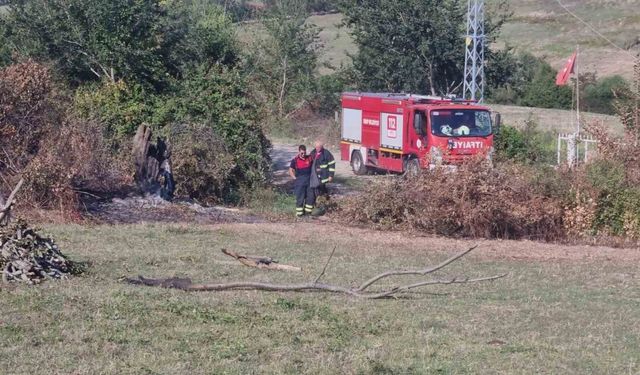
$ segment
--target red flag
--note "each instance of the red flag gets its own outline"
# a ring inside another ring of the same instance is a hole
[[[571,74],[574,73],[575,64],[577,55],[577,50],[568,60],[566,64],[563,69],[558,72],[556,79],[556,85],[561,86],[566,85],[569,79]]]

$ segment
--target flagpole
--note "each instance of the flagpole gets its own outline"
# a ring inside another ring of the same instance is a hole
[[[576,98],[577,104],[576,102],[577,118],[577,130],[576,135],[579,135],[581,129],[580,118],[580,96],[579,73],[579,62],[580,48],[578,44],[577,46],[577,52],[575,61],[576,81]]]

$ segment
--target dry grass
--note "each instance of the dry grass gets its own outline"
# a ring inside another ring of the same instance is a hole
[[[175,274],[189,276],[198,281],[242,279],[278,281],[309,280],[319,273],[333,243],[339,245],[326,281],[349,285],[383,269],[438,262],[453,251],[470,245],[466,241],[408,237],[404,235],[306,224],[227,225],[214,227],[149,225],[84,227],[56,226],[48,228],[68,256],[93,262],[87,276],[60,283],[47,283],[38,287],[17,286],[0,292],[0,359],[4,373],[144,374],[177,373],[405,374],[444,373],[639,373],[640,325],[634,276],[639,257],[637,251],[625,250],[599,250],[535,244],[530,242],[484,241],[479,252],[451,268],[450,274],[484,275],[508,271],[511,277],[492,284],[435,288],[399,300],[357,301],[338,295],[244,292],[189,294],[183,292],[128,286],[116,280],[123,275],[171,276]],[[269,254],[287,263],[305,267],[304,273],[274,273],[245,268],[219,254],[221,246],[248,253]],[[556,254],[593,254],[593,258],[569,261],[515,260],[507,254],[537,254],[540,250]]]
[[[500,46],[507,43],[520,49],[544,57],[556,68],[560,68],[579,43],[582,51],[581,71],[595,71],[601,76],[619,74],[630,79],[633,71],[633,58],[609,45],[584,25],[566,13],[555,0],[515,0],[509,2],[510,8],[514,13],[513,19],[505,25],[498,42]],[[640,36],[640,16],[637,10],[637,2],[626,0],[593,0],[571,1],[564,0],[561,2],[581,18],[591,24],[601,33],[618,45],[624,47]],[[631,55],[640,52],[640,44],[631,49]],[[498,0],[491,0],[489,4]]]
[[[556,133],[561,132],[569,133],[575,131],[575,121],[576,113],[568,110],[550,109],[489,104],[492,110],[501,113],[503,123],[520,128],[524,128],[526,121],[530,119],[534,121],[537,125],[537,129],[544,132],[548,131]],[[601,124],[607,128],[611,133],[619,135],[623,133],[623,128],[619,118],[615,116],[591,113],[581,113],[583,123],[592,123]]]
[[[322,45],[319,55],[319,63],[326,65],[320,68],[320,74],[330,73],[336,68],[340,68],[341,65],[350,65],[351,61],[347,54],[355,54],[358,49],[349,33],[349,30],[341,25],[343,17],[341,14],[331,14],[320,16],[313,16],[308,21],[319,27],[321,30],[319,37]]]

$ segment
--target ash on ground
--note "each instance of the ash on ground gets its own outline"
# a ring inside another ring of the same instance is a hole
[[[123,198],[113,198],[109,200],[99,200],[86,204],[88,215],[99,222],[111,224],[129,224],[149,222],[169,223],[182,222],[189,222],[201,224],[226,223],[254,223],[261,222],[265,220],[239,209],[220,206],[206,207],[194,201],[182,200],[166,201],[158,195],[148,194],[144,196],[132,194]]]

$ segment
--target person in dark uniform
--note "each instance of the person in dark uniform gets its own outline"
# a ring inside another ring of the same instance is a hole
[[[298,149],[298,155],[290,162],[289,175],[295,180],[294,187],[294,192],[296,199],[296,216],[300,217],[304,215],[305,211],[310,214],[313,208],[307,201],[307,194],[309,187],[313,161],[306,153],[306,145],[300,145]]]
[[[327,184],[333,182],[335,175],[336,161],[331,152],[324,148],[324,142],[318,139],[315,143],[315,147],[308,157],[312,159],[312,168],[313,172],[310,178],[310,182],[305,209],[310,213],[314,210],[316,203],[317,197],[324,197],[328,200],[329,194]]]

